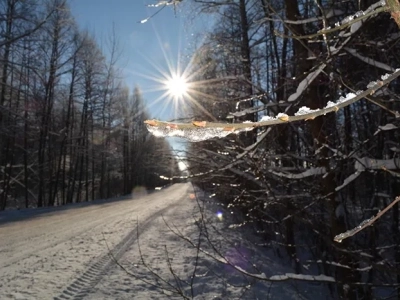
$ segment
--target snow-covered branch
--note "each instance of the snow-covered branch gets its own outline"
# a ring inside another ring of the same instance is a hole
[[[158,3],[146,5],[149,7],[156,8],[160,8],[150,16],[146,18],[138,22],[142,24],[147,22],[156,15],[163,9],[168,6],[173,5],[175,8],[182,0],[165,0],[160,1],[156,2]]]
[[[359,177],[361,173],[368,169],[372,170],[376,170],[380,169],[385,170],[393,170],[400,169],[400,158],[384,159],[376,159],[368,157],[364,157],[360,158],[356,157],[356,161],[354,166],[355,172],[347,177],[340,186],[335,187],[335,191],[337,192],[341,190]]]
[[[375,216],[369,219],[367,219],[360,223],[357,227],[335,236],[333,240],[339,243],[340,243],[345,239],[354,235],[362,230],[367,227],[371,225],[384,214],[392,207],[398,202],[400,201],[400,196],[397,196],[393,202],[389,204],[386,208],[381,211]]]
[[[299,36],[293,36],[290,38],[301,39],[311,39],[319,36],[336,32],[340,30],[350,28],[350,32],[352,33],[358,30],[363,22],[368,18],[373,17],[382,12],[386,12],[392,9],[387,5],[385,0],[382,0],[377,2],[372,5],[366,10],[357,12],[353,15],[345,17],[342,21],[335,24],[335,27],[321,30],[316,33],[307,35]],[[277,35],[282,37],[289,38],[289,37],[277,32]]]
[[[325,63],[321,63],[318,68],[312,72],[307,75],[306,78],[301,81],[298,86],[295,93],[289,96],[288,101],[291,102],[297,100],[311,83],[313,82],[315,78],[317,78],[320,73],[325,69],[326,65]]]
[[[400,158],[384,159],[376,159],[368,157],[361,157],[363,158],[358,158],[356,162],[355,163],[355,169],[358,171],[363,171],[367,169],[375,170],[380,169],[384,169],[393,170],[400,169]]]
[[[277,172],[271,171],[271,173],[277,176],[286,178],[291,179],[302,179],[307,177],[319,175],[323,175],[326,173],[326,169],[323,167],[317,167],[313,168],[310,168],[306,170],[303,172],[295,174],[296,173],[289,173]]]
[[[355,57],[368,64],[372,65],[372,66],[380,68],[386,71],[393,72],[395,69],[381,62],[375,60],[371,58],[360,55],[356,50],[351,48],[345,47],[344,49],[349,53]]]
[[[222,138],[234,133],[238,133],[251,130],[258,127],[262,127],[304,120],[311,120],[317,117],[325,115],[332,112],[336,112],[340,109],[350,105],[368,96],[373,94],[378,90],[400,76],[400,69],[396,69],[395,73],[383,75],[381,80],[368,84],[367,89],[363,91],[358,91],[356,94],[352,93],[347,94],[346,97],[341,97],[335,102],[329,101],[327,105],[321,109],[312,110],[307,107],[301,107],[297,113],[293,116],[281,113],[274,117],[265,116],[258,122],[254,122],[246,121],[242,123],[223,123],[200,121],[195,121],[191,123],[173,123],[155,120],[146,120],[145,123],[149,131],[154,135],[159,137],[172,136],[182,137],[194,142],[207,140],[214,138]]]
[[[323,20],[324,17],[314,17],[305,19],[297,20],[288,20],[276,18],[265,17],[258,21],[258,22],[262,23],[267,21],[282,22],[288,24],[292,24],[296,25],[303,24],[311,23]],[[327,19],[345,14],[342,10],[338,9],[330,9],[325,12],[325,18]]]

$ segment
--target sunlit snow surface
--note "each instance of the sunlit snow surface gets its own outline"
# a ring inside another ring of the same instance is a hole
[[[198,189],[194,194],[190,184],[177,184],[155,193],[111,201],[97,201],[93,204],[75,205],[63,208],[0,213],[0,299],[104,299],[183,299],[171,291],[169,284],[176,287],[178,278],[180,288],[189,298],[204,299],[331,299],[323,284],[309,283],[289,280],[284,282],[261,282],[242,275],[238,270],[264,278],[274,276],[272,279],[295,277],[287,256],[277,257],[273,247],[255,246],[260,242],[249,227],[234,228],[230,226],[237,217],[224,209],[214,200]],[[199,239],[199,227],[202,223],[197,202],[199,198],[208,200],[204,212],[208,230],[208,238],[216,248],[211,248],[204,235],[200,237],[202,251],[196,259],[198,251],[171,230],[178,232],[196,243]],[[131,276],[115,264],[109,257],[109,248],[120,264]],[[229,260],[235,267],[220,263]],[[205,253],[215,255],[216,260],[210,258]]]

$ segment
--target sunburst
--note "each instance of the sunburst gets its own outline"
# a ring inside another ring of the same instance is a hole
[[[168,79],[165,83],[166,88],[169,95],[176,99],[185,98],[183,97],[188,96],[189,82],[188,84],[187,80],[188,79],[183,76],[178,74],[174,74],[171,78]]]
[[[213,85],[220,80],[213,79],[209,80],[200,79],[205,66],[198,67],[195,61],[195,56],[191,57],[188,63],[184,67],[180,62],[180,55],[179,50],[176,59],[172,59],[167,53],[170,48],[169,44],[162,43],[158,33],[160,48],[164,57],[164,63],[158,60],[154,60],[147,56],[142,54],[143,59],[147,61],[153,68],[149,68],[141,72],[131,72],[151,82],[151,87],[143,91],[146,93],[158,94],[156,98],[148,99],[147,106],[150,112],[154,110],[156,113],[156,117],[166,118],[170,120],[192,115],[195,111],[208,116],[208,119],[216,119],[198,99],[213,101],[219,101],[212,96],[202,92],[204,86]]]

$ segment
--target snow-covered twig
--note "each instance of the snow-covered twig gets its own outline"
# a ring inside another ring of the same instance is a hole
[[[362,230],[367,227],[371,225],[384,214],[398,202],[400,201],[400,196],[397,196],[394,201],[381,211],[375,216],[369,219],[367,219],[360,223],[357,227],[335,236],[333,240],[339,243],[340,243],[345,239],[354,235]]]
[[[356,179],[361,175],[362,171],[358,170],[356,172],[350,175],[345,179],[341,185],[336,187],[335,190],[337,192],[341,190]]]
[[[370,83],[365,91],[360,91],[355,94],[351,93],[346,96],[338,99],[336,103],[329,101],[327,105],[323,109],[311,110],[303,107],[293,116],[280,113],[275,118],[266,116],[258,122],[228,123],[223,123],[199,121],[195,121],[191,123],[172,123],[155,120],[146,120],[147,129],[153,134],[160,137],[171,136],[175,136],[182,137],[194,142],[208,140],[208,139],[225,137],[232,133],[238,133],[251,130],[258,127],[262,127],[303,120],[311,120],[317,117],[325,115],[332,112],[336,112],[340,109],[350,105],[368,96],[373,94],[378,90],[400,76],[400,69],[396,69],[394,73],[384,75],[380,81]]]
[[[386,5],[385,1],[382,0],[370,6],[367,10],[358,12],[354,15],[349,16],[343,19],[341,23],[337,23],[335,27],[318,31],[317,33],[307,35],[299,36],[291,36],[293,37],[286,36],[281,33],[275,32],[278,36],[286,38],[303,39],[309,39],[317,37],[323,35],[332,33],[350,27],[352,32],[353,30],[352,25],[354,24],[363,22],[364,20],[374,16],[382,12],[386,12],[390,10],[389,6]],[[359,28],[356,24],[357,29]]]
[[[158,7],[163,6],[176,5],[182,1],[183,0],[167,0],[163,1],[158,1],[157,3],[153,4],[149,4],[146,6],[151,7]]]
[[[325,69],[326,65],[325,63],[321,63],[316,70],[315,70],[307,75],[307,77],[301,81],[297,87],[296,92],[293,94],[289,96],[288,101],[291,102],[297,100],[307,88],[321,72]]]
[[[363,157],[361,158],[357,158],[357,160],[355,163],[355,169],[358,171],[363,171],[367,169],[372,170],[384,169],[389,170],[393,170],[400,169],[400,158],[384,159],[378,159],[367,157]]]
[[[400,113],[396,111],[391,110],[378,100],[370,96],[366,96],[365,99],[366,99],[372,103],[387,111],[392,114],[397,118],[400,118]],[[346,84],[346,81],[345,83],[342,77],[341,80],[341,81],[344,86],[351,91],[352,91],[351,87]],[[384,78],[385,75],[381,76]]]
[[[297,174],[293,173],[286,173],[270,171],[270,173],[280,177],[284,177],[290,179],[302,179],[307,177],[326,174],[326,169],[323,167],[316,167],[314,168],[310,168],[306,170],[303,172]]]
[[[174,7],[182,1],[180,0],[168,0],[164,1],[160,1],[155,4],[151,4],[147,5],[148,7],[159,8],[157,11],[150,16],[138,22],[139,23],[145,23],[155,16],[162,10],[166,7],[172,5],[174,5]]]
[[[303,24],[311,23],[320,21],[324,18],[322,17],[314,17],[306,19],[296,20],[281,19],[277,18],[265,17],[255,22],[260,23],[262,23],[267,21],[280,22],[288,24],[292,24],[296,25]],[[329,9],[325,14],[325,18],[329,19],[330,18],[342,15],[344,14],[342,10],[336,9]]]
[[[225,118],[229,119],[233,119],[235,117],[243,117],[247,115],[257,113],[261,111],[263,111],[271,107],[276,107],[276,106],[280,107],[284,107],[290,105],[287,103],[280,103],[273,102],[266,104],[244,109],[236,112],[230,112],[228,116]],[[253,97],[249,99],[252,100],[256,97]]]
[[[344,49],[349,53],[355,57],[368,64],[372,65],[372,66],[380,68],[386,71],[393,72],[395,69],[381,62],[375,60],[371,58],[360,55],[357,51],[357,50],[351,48],[345,47]]]

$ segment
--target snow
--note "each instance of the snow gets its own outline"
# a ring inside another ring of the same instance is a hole
[[[101,279],[101,273],[111,265],[105,240],[109,247],[116,255],[135,242],[136,230],[136,221],[145,226],[151,223],[153,219],[178,204],[185,200],[181,195],[188,189],[187,185],[176,185],[167,189],[168,193],[162,193],[163,197],[157,197],[158,193],[140,197],[133,197],[112,201],[96,201],[88,205],[73,205],[59,208],[1,212],[0,237],[1,242],[0,247],[0,299],[17,299],[19,294],[24,299],[47,299],[68,294],[70,285],[75,284],[76,291],[83,292],[91,285]],[[152,206],[148,205],[148,200],[152,200]],[[71,292],[74,296],[78,294]]]
[[[372,81],[368,83],[367,86],[368,89],[373,88],[378,84],[376,81]]]
[[[357,58],[366,63],[371,65],[375,67],[377,67],[390,72],[394,72],[396,70],[395,69],[384,63],[380,62],[368,57],[362,55],[357,52],[357,50],[351,48],[345,47],[344,49],[352,55]],[[386,80],[389,76],[391,75],[387,75]],[[354,25],[358,23],[353,24]],[[357,30],[359,28],[358,26]]]
[[[264,116],[260,119],[261,122],[265,121],[269,121],[274,119],[275,118],[266,115]]]
[[[317,69],[307,75],[306,78],[301,81],[297,87],[296,92],[289,96],[288,101],[291,102],[297,100],[302,94],[309,85],[309,84],[313,82],[313,81],[323,70],[326,66],[326,64],[322,63]]]
[[[389,123],[383,126],[380,126],[378,127],[379,129],[384,131],[398,129],[398,127],[391,123]]]
[[[296,279],[308,281],[318,281],[331,282],[335,282],[335,280],[333,277],[324,275],[319,275],[313,276],[315,275],[311,275],[295,274],[287,273],[284,275],[276,275],[271,277],[271,279],[278,280]]]
[[[230,212],[223,209],[205,193],[196,188],[196,195],[208,202],[196,202],[192,186],[187,183],[173,185],[159,191],[148,194],[57,208],[1,212],[0,229],[0,299],[182,299],[181,293],[192,299],[257,299],[275,298],[279,299],[320,298],[329,293],[326,285],[309,284],[305,281],[333,282],[333,278],[325,275],[293,275],[293,270],[287,260],[276,257],[273,250],[258,246],[250,241],[252,237],[248,227],[230,229],[233,220]],[[204,225],[208,226],[207,237],[198,230]],[[206,240],[212,241],[216,247],[211,247]],[[208,203],[204,210],[201,203]],[[200,218],[200,207],[204,218]],[[199,242],[200,247],[192,247]],[[271,285],[270,281],[278,281]]]
[[[399,129],[398,128],[398,127],[391,123],[388,123],[382,126],[378,126],[378,131],[377,129],[375,133],[373,134],[376,135],[382,131],[386,131]]]
[[[389,78],[391,74],[385,73],[387,74],[385,74],[381,76],[381,80],[385,80]]]
[[[359,170],[357,171],[346,178],[341,185],[336,187],[335,190],[335,191],[339,191],[345,187],[360,176],[361,175],[361,171]]]
[[[177,5],[182,1],[180,0],[166,0],[164,1],[158,1],[157,3],[153,4],[147,4],[148,7],[153,7],[157,8],[157,7],[173,5]]]
[[[289,116],[287,114],[283,113],[278,113],[275,119],[282,119],[283,120],[288,119]]]
[[[357,96],[357,95],[353,93],[349,93],[344,97],[345,96],[340,96],[340,97],[336,102],[328,101],[326,107],[325,105],[324,109],[333,107],[340,104],[350,100]],[[319,110],[314,110],[317,111]]]
[[[341,10],[337,9],[329,9],[326,14],[325,16],[327,19],[332,17],[337,16],[344,14],[345,13]]]
[[[327,108],[328,108],[336,106],[336,103],[331,101],[328,101],[326,106],[324,107]]]
[[[366,169],[371,169],[371,170],[384,168],[390,170],[394,170],[399,169],[400,165],[400,158],[384,159],[376,159],[368,157],[363,157],[361,158],[357,158],[356,162],[355,163],[355,169],[359,171],[363,171]]]
[[[354,33],[359,30],[359,27],[360,29],[362,25],[362,21],[358,21],[358,22],[352,24],[350,28],[350,32],[353,33]]]
[[[341,22],[341,24],[345,24],[350,22],[353,21],[353,20],[355,16],[353,15],[352,15],[345,17]]]
[[[298,116],[311,113],[318,111],[319,110],[313,110],[305,106],[302,106],[295,114],[295,116]]]
[[[281,177],[283,177],[291,179],[301,179],[312,176],[322,175],[326,173],[326,169],[323,167],[317,167],[313,168],[310,168],[300,173],[294,174],[296,173],[287,173],[271,171],[270,172],[275,175]]]

